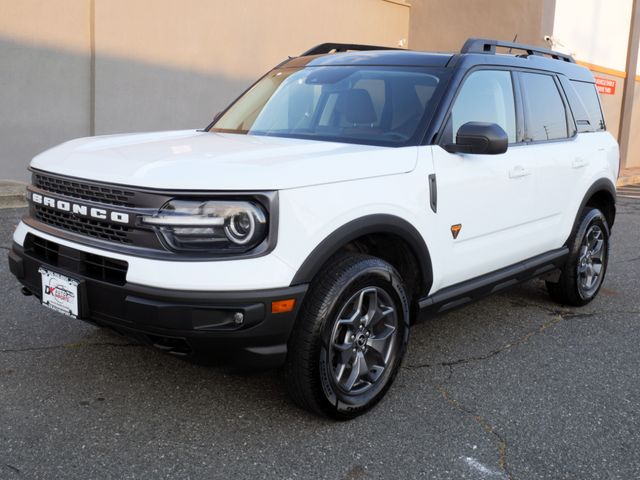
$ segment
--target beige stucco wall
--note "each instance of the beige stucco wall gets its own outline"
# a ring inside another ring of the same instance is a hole
[[[147,0],[98,0],[96,4],[96,133],[106,133],[138,130],[205,126],[214,114],[267,70],[290,55],[296,55],[316,44],[328,41],[370,43],[395,46],[408,36],[409,7],[382,0],[299,0],[187,1],[155,0],[151,9]]]
[[[408,37],[410,8],[400,2],[381,0],[245,0],[239,1],[213,0],[0,0],[0,179],[27,180],[26,165],[36,153],[68,139],[89,135],[93,122],[96,134],[206,126],[212,116],[260,75],[289,55],[296,55],[316,44],[328,41],[378,44],[391,46]],[[92,74],[92,35],[95,54],[95,75]]]
[[[493,38],[505,41],[512,41],[517,33],[517,41],[521,43],[544,45],[544,35],[552,33],[555,0],[412,0],[409,47],[413,49],[443,51],[459,51],[465,40],[469,37]]]
[[[0,0],[0,179],[25,179],[28,160],[38,152],[68,139],[89,134],[90,122],[89,2],[85,0]]]

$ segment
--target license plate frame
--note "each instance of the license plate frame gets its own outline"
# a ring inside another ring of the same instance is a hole
[[[37,271],[41,274],[42,294],[41,301],[42,305],[64,315],[74,318],[79,318],[80,308],[80,281],[63,274],[50,270],[44,267],[40,267]]]

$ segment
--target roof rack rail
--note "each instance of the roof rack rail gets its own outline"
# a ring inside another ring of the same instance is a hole
[[[572,63],[576,63],[571,55],[565,54],[552,50],[540,47],[517,43],[489,39],[475,38],[469,38],[464,44],[460,53],[469,53],[496,54],[496,47],[525,51],[529,55],[549,56],[554,59]]]
[[[383,50],[398,50],[398,48],[380,46],[357,44],[331,43],[324,43],[315,46],[299,55],[301,56],[305,56],[352,51],[360,51]]]

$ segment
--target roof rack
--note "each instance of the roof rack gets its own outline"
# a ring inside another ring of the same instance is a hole
[[[341,52],[354,51],[388,50],[398,50],[398,48],[380,46],[357,44],[331,43],[324,43],[315,46],[301,54],[300,56],[306,56]]]
[[[548,56],[554,59],[572,63],[576,63],[571,55],[565,54],[545,48],[512,42],[505,42],[491,39],[469,38],[464,44],[460,53],[469,53],[496,54],[496,47],[525,51],[529,55],[533,55]]]

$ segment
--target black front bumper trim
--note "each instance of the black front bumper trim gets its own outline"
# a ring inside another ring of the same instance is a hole
[[[34,257],[15,242],[9,254],[10,270],[27,289],[41,299],[41,280],[38,268],[42,266],[80,281],[80,315],[82,319],[101,326],[105,326],[171,353],[190,356],[203,361],[220,360],[238,367],[273,367],[281,365],[286,357],[286,345],[297,314],[307,289],[307,284],[278,289],[235,292],[208,292],[161,289],[128,283],[114,284],[86,276],[81,273],[50,265],[45,260]],[[297,300],[292,312],[271,314],[271,302],[290,298]],[[242,314],[242,323],[238,322],[237,313]]]

